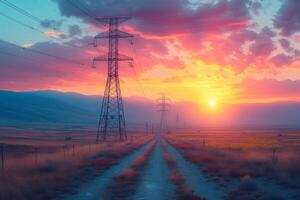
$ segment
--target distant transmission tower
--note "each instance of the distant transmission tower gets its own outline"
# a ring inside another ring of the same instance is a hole
[[[161,113],[160,126],[160,132],[162,133],[166,133],[168,131],[167,114],[170,110],[170,103],[169,105],[170,99],[166,97],[167,96],[163,93],[159,99],[157,99],[157,105],[158,109],[157,111]]]
[[[106,140],[108,136],[119,136],[119,140],[127,139],[125,119],[119,79],[119,61],[133,61],[133,59],[125,55],[120,54],[118,49],[119,45],[119,38],[132,38],[133,36],[125,32],[119,30],[119,24],[126,21],[130,19],[130,17],[114,17],[110,18],[96,18],[96,20],[100,22],[109,27],[108,31],[99,34],[95,36],[94,46],[97,47],[98,46],[97,41],[100,39],[108,39],[109,48],[108,49],[108,53],[103,55],[98,56],[93,59],[93,67],[96,61],[108,61],[108,71],[106,85],[103,99],[98,127],[96,142],[99,143],[101,136],[101,140]]]
[[[178,129],[179,127],[179,115],[178,111],[176,115],[175,128]]]

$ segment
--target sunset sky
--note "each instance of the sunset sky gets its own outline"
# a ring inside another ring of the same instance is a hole
[[[129,0],[125,1],[107,0],[51,0],[6,0],[18,6],[39,19],[37,20],[26,17],[0,1],[0,89],[20,91],[53,89],[53,90],[77,92],[85,94],[103,94],[106,77],[106,63],[98,63],[96,69],[90,67],[93,57],[106,50],[107,42],[100,43],[99,52],[90,44],[98,32],[105,30],[101,25],[96,23],[91,17],[118,16],[130,16],[134,18],[121,25],[121,29],[134,35],[133,47],[127,39],[121,43],[122,53],[132,56],[135,60],[133,69],[127,61],[120,64],[120,71],[122,94],[126,96],[145,96],[151,99],[156,99],[161,92],[165,92],[174,101],[192,101],[202,103],[226,104],[289,101],[300,101],[300,0],[155,0]],[[78,65],[17,48],[10,43],[70,59],[85,65]],[[89,11],[89,16],[75,6],[81,6],[84,11]],[[84,47],[76,49],[65,43]],[[35,30],[24,25],[31,25]],[[60,38],[56,41],[53,37]]]

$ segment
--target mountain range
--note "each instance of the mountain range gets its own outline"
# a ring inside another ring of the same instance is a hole
[[[49,90],[17,92],[12,91],[0,90],[0,125],[12,124],[41,123],[53,123],[84,124],[96,124],[99,117],[102,96],[91,96],[74,93]],[[300,102],[294,102],[259,103],[245,104],[238,104],[226,105],[226,113],[220,114],[209,115],[201,109],[197,103],[193,102],[172,102],[172,110],[169,114],[168,122],[170,126],[189,126],[194,125],[201,126],[212,126],[216,125],[229,126],[249,126],[258,127],[262,126],[295,127],[300,127]],[[126,120],[128,124],[144,124],[147,122],[159,124],[159,113],[156,112],[155,101],[140,97],[125,97],[124,102]]]

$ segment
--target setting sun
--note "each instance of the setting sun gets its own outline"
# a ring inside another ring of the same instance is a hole
[[[215,107],[216,103],[217,102],[213,99],[211,100],[209,100],[209,106],[211,107]]]

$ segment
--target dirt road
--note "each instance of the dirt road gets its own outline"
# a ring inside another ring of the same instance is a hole
[[[128,197],[128,199],[139,200],[162,200],[175,199],[175,185],[169,179],[169,169],[163,155],[163,151],[160,136],[158,136],[155,148],[151,154],[144,170],[138,180],[136,190],[132,197]],[[113,166],[98,177],[80,187],[74,195],[67,196],[63,199],[70,200],[81,200],[108,199],[114,199],[114,194],[109,194],[108,186],[112,183],[113,177],[118,175],[123,170],[131,164],[134,160],[136,158],[143,153],[147,145],[146,145],[120,160],[119,164]],[[211,200],[222,200],[222,193],[213,182],[207,180],[199,168],[194,164],[188,161],[182,156],[180,152],[168,143],[167,142],[167,147],[174,158],[178,166],[180,171],[185,177],[188,185],[192,188],[196,195],[206,197]]]
[[[154,200],[173,199],[174,189],[175,187],[168,179],[169,170],[163,156],[163,152],[159,136],[157,143],[148,163],[148,165],[142,175],[136,194],[130,199],[137,200]]]

